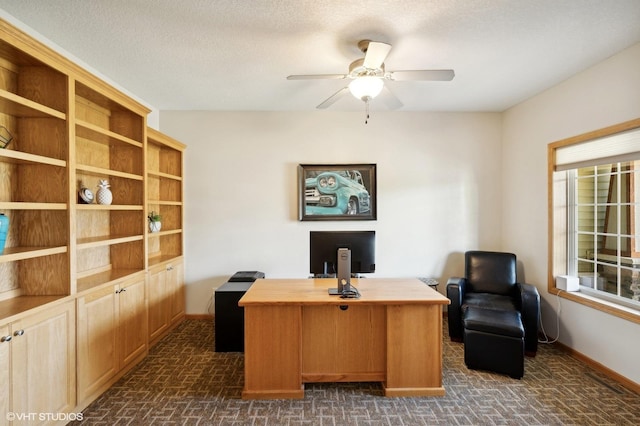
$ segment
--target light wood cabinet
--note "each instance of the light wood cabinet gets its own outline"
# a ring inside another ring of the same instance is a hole
[[[12,339],[10,332],[9,326],[2,326],[0,329],[0,404],[0,417],[0,422],[4,422],[6,418],[6,413],[10,412],[10,393],[11,389],[10,384],[10,352],[11,350],[10,343]]]
[[[116,286],[108,286],[108,287],[94,291],[77,299],[77,326],[78,344],[77,348],[78,366],[77,378],[78,384],[78,400],[80,404],[88,398],[102,389],[118,371],[117,346],[118,328],[117,323]]]
[[[150,338],[156,342],[184,318],[183,223],[183,154],[185,145],[145,125],[149,109],[42,44],[0,19],[0,137],[12,138],[8,144],[0,140],[0,211],[11,220],[5,248],[0,254],[0,335],[8,338],[0,346],[0,425],[8,409],[25,412],[63,412],[82,408],[147,354]],[[96,194],[101,180],[109,181],[112,204],[85,203],[77,192],[84,187]],[[162,215],[162,230],[151,233],[146,218],[152,210]],[[25,335],[12,335],[22,329]]]
[[[149,344],[153,345],[175,327],[179,323],[185,318],[185,305],[183,271],[183,263],[181,258],[176,260],[157,265],[150,268],[148,278],[149,302],[148,310],[149,314]]]
[[[162,226],[160,232],[147,232],[149,274],[148,279],[149,301],[149,342],[153,345],[185,317],[185,300],[183,254],[183,166],[185,145],[149,127],[147,131],[147,169],[146,173],[147,193],[147,211],[159,213],[162,218]]]
[[[170,321],[169,302],[167,279],[167,274],[164,265],[159,265],[150,269],[148,276],[149,304],[148,305],[148,319],[149,341],[151,345],[155,344],[169,329]]]
[[[78,319],[77,323],[78,341],[78,400],[81,407],[108,387],[135,361],[147,354],[147,317],[144,276],[140,275],[120,284],[110,285],[89,292],[77,298]]]
[[[5,421],[8,412],[23,413],[71,413],[76,405],[75,366],[76,359],[75,342],[75,310],[73,301],[68,301],[19,319],[0,328],[5,341],[0,344],[0,359],[6,361],[1,366],[4,370],[0,374],[3,378],[0,402],[3,411],[0,414],[2,421]],[[16,420],[11,424],[45,424],[39,417],[34,419]]]
[[[143,354],[146,354],[148,347],[147,322],[147,308],[146,287],[144,279],[145,278],[141,277],[120,286],[120,291],[118,295],[118,304],[120,347],[119,355],[120,365],[120,369],[124,369]]]
[[[167,285],[169,294],[170,306],[170,323],[174,324],[184,319],[185,313],[185,296],[183,262],[176,261],[169,264],[166,269],[167,279]]]

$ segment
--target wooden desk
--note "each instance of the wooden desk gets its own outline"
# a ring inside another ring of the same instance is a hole
[[[256,281],[239,302],[245,313],[245,382],[242,399],[304,398],[304,382],[344,382],[375,381],[383,382],[385,396],[440,396],[446,394],[442,384],[442,306],[449,303],[448,299],[417,279],[353,279],[352,283],[361,293],[361,299],[345,299],[328,295],[327,289],[337,285],[336,279],[261,279]]]

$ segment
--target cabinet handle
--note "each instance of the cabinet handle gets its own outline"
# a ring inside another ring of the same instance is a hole
[[[0,342],[8,342],[12,340],[12,336],[8,335],[7,336],[3,336],[0,338]]]
[[[24,334],[24,330],[22,329],[20,330],[18,330],[14,332],[14,336],[19,337],[17,336],[22,336]]]
[[[173,266],[169,266],[165,269],[168,271],[170,271],[174,269],[174,268]]]
[[[126,288],[123,288],[119,291],[121,292],[125,292],[126,290]]]
[[[115,291],[115,294],[118,294],[122,291],[119,289]]]

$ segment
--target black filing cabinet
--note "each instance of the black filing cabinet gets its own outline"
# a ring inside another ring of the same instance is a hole
[[[215,352],[244,352],[244,312],[243,308],[238,306],[239,300],[254,282],[228,282],[219,287],[215,292]]]
[[[257,278],[264,278],[264,273],[253,271],[240,271],[235,274],[224,284],[215,290],[214,300],[215,318],[215,352],[244,352],[244,309],[238,306],[239,301]]]

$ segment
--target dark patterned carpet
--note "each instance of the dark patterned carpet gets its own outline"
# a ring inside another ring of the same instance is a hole
[[[525,359],[525,377],[520,381],[505,376],[467,369],[463,363],[463,344],[448,342],[445,319],[443,366],[443,380],[447,395],[442,397],[385,398],[378,383],[340,384],[306,384],[304,400],[241,401],[243,381],[243,355],[239,353],[214,353],[214,328],[211,320],[187,320],[152,349],[147,358],[86,409],[79,425],[269,425],[329,425],[333,426],[350,425],[366,426],[379,425],[635,425],[640,423],[640,395],[628,390],[553,346],[541,345],[537,357]]]

